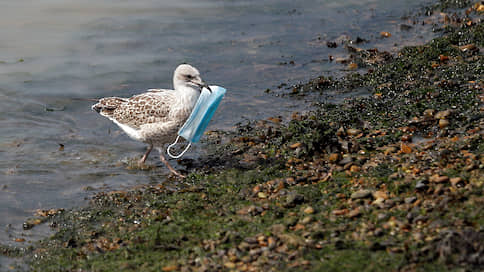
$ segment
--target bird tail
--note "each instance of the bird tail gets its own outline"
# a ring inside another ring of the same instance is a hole
[[[92,106],[92,109],[101,114],[102,115],[108,116],[112,114],[116,108],[117,108],[124,103],[128,102],[127,101],[126,99],[117,97],[106,97],[108,98],[103,98],[99,99],[97,103]]]

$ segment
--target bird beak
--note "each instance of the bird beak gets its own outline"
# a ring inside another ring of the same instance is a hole
[[[204,83],[202,83],[201,87],[203,88],[207,88],[212,94],[212,91],[208,84]]]

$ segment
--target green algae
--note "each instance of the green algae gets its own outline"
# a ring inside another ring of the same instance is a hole
[[[466,52],[458,47],[472,43],[482,46],[482,23],[472,27],[446,28],[444,36],[425,45],[403,48],[398,55],[373,66],[367,74],[350,74],[341,79],[318,78],[299,88],[305,91],[322,91],[343,86],[347,88],[365,87],[372,92],[372,97],[351,99],[341,104],[322,104],[316,110],[282,125],[240,125],[235,137],[226,133],[220,137],[230,137],[229,143],[213,150],[212,158],[203,160],[210,168],[197,169],[183,181],[167,185],[151,185],[137,189],[97,194],[87,208],[69,211],[52,217],[58,230],[54,236],[41,242],[35,247],[31,271],[135,271],[158,271],[162,270],[207,271],[242,269],[289,271],[338,271],[359,270],[374,271],[403,270],[440,271],[477,268],[481,260],[472,258],[483,249],[456,238],[466,235],[482,241],[482,172],[481,165],[483,145],[482,134],[467,132],[479,126],[483,116],[480,112],[478,96],[482,90],[482,54],[477,50]],[[409,134],[438,135],[430,149],[416,144],[408,154],[400,149],[403,135]],[[435,184],[428,181],[435,172],[425,173],[431,169],[438,170],[438,176],[460,177],[468,187],[461,188],[446,184]],[[429,109],[437,111],[451,110],[450,125],[443,130],[436,119],[423,119],[424,112]],[[370,190],[373,194],[361,199],[351,199],[353,192],[363,189]],[[387,193],[388,199],[377,204],[376,190]],[[330,153],[346,155],[333,163],[327,158]],[[445,8],[460,7],[458,1],[447,1]],[[346,135],[348,128],[360,130],[358,135]],[[426,181],[426,190],[417,190],[417,183]],[[419,163],[417,153],[429,155]],[[277,242],[269,246],[269,237]],[[383,154],[391,146],[394,151]]]

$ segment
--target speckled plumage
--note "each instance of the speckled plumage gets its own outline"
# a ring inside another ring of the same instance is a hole
[[[129,98],[109,97],[100,99],[92,108],[99,113],[113,121],[129,135],[133,139],[149,144],[149,147],[147,152],[139,162],[143,163],[153,147],[156,147],[160,152],[160,159],[165,162],[163,155],[163,145],[171,142],[175,139],[178,130],[184,123],[190,114],[200,94],[202,87],[207,86],[201,79],[198,70],[190,65],[182,64],[175,70],[173,78],[174,90],[151,89],[144,93],[133,96]],[[168,163],[167,165],[170,170],[176,174],[181,176],[178,172],[174,171]]]

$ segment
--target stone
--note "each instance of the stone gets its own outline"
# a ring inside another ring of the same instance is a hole
[[[345,156],[345,157],[337,163],[340,165],[345,165],[353,162],[353,158],[350,156]]]
[[[307,214],[313,214],[314,212],[314,208],[313,208],[310,206],[309,206],[305,208],[303,212]]]
[[[347,215],[347,217],[352,218],[359,216],[361,213],[360,208],[358,207],[350,211]]]
[[[463,187],[465,184],[462,178],[458,177],[455,177],[450,179],[450,184],[451,182],[452,186],[457,187]]]
[[[436,175],[431,176],[429,180],[431,181],[429,182],[438,183],[445,183],[449,181],[449,177],[444,175],[442,176],[436,174]]]
[[[340,153],[333,153],[331,154],[330,154],[329,158],[329,162],[334,163],[338,162],[341,158],[341,157]]]
[[[372,192],[371,190],[364,189],[357,191],[353,193],[352,192],[351,199],[361,199],[368,198],[372,196]]]
[[[304,202],[304,196],[295,192],[292,191],[287,194],[284,205],[286,207],[293,207]]]
[[[267,196],[264,192],[260,192],[257,194],[259,198],[263,199],[267,198]]]
[[[445,119],[450,116],[451,112],[450,110],[446,110],[444,111],[440,111],[435,114],[435,118],[438,119]]]
[[[439,122],[439,127],[442,129],[448,126],[449,126],[450,122],[446,119],[440,119]]]
[[[353,136],[358,134],[361,133],[361,130],[352,128],[346,130],[347,135]]]
[[[416,190],[424,191],[425,190],[428,188],[428,183],[427,179],[419,179],[421,180],[417,180],[415,187]]]
[[[409,197],[405,198],[404,202],[407,204],[411,204],[415,202],[417,199],[417,197],[413,196],[411,197]]]

